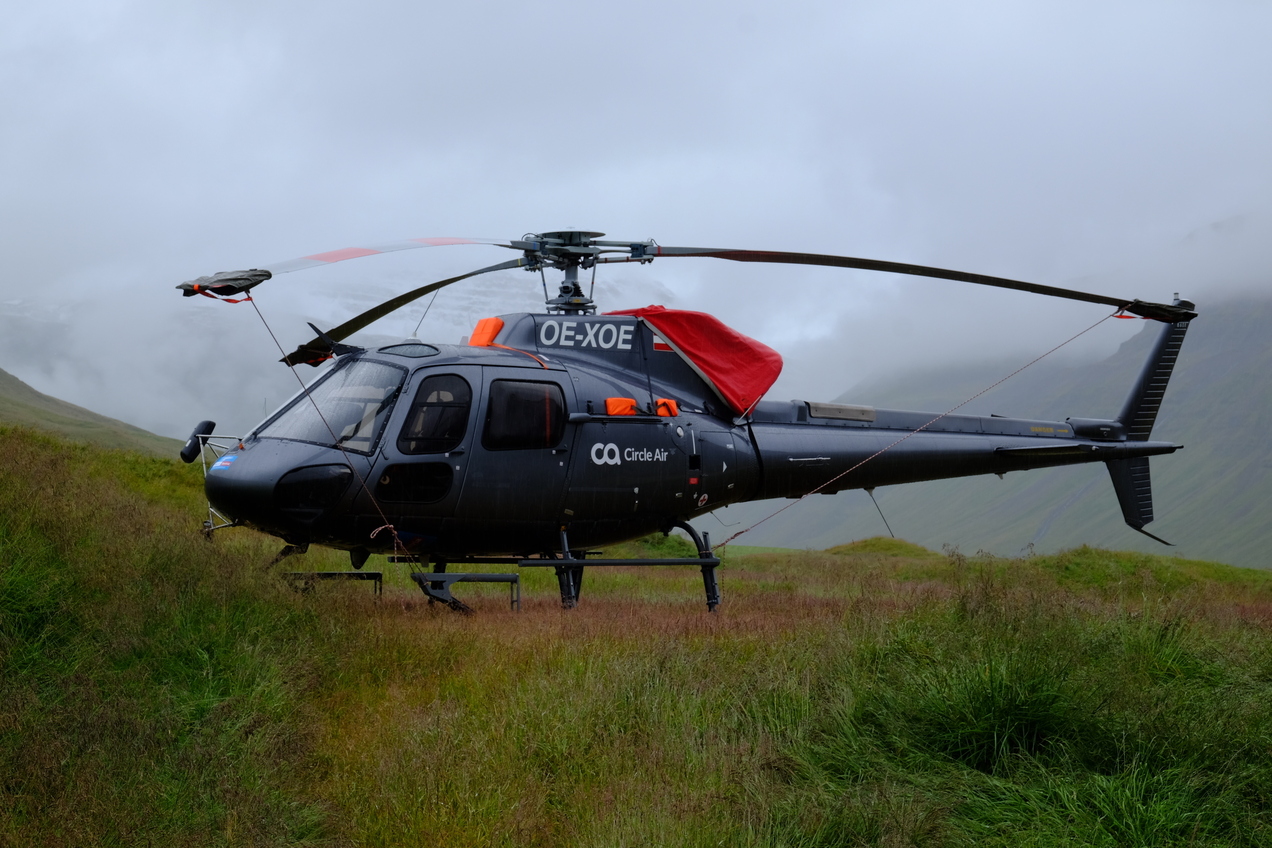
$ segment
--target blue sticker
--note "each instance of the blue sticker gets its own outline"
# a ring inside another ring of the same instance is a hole
[[[225,455],[221,459],[211,466],[210,470],[215,470],[221,468],[229,468],[237,458],[237,455]]]

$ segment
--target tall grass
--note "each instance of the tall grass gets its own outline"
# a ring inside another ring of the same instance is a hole
[[[823,552],[729,553],[720,571],[725,605],[707,615],[696,569],[589,570],[579,609],[562,611],[551,573],[526,573],[522,613],[509,612],[504,587],[459,586],[479,614],[468,619],[427,604],[402,573],[393,573],[379,602],[363,584],[322,584],[306,595],[291,593],[267,564],[278,544],[238,530],[209,544],[198,537],[199,479],[177,464],[78,448],[11,430],[0,441],[0,844],[659,845],[1260,845],[1272,842],[1272,582],[1264,572],[1088,549],[1017,561],[937,554],[881,539]],[[340,568],[340,556],[315,551],[284,568]],[[628,552],[659,546],[680,555],[679,541],[652,539]]]
[[[319,833],[323,810],[299,792],[315,774],[303,699],[304,663],[287,634],[313,617],[258,569],[266,550],[253,539],[215,548],[197,536],[198,515],[166,506],[197,504],[196,480],[175,463],[78,447],[19,431],[0,432],[0,695],[0,843],[18,845],[161,844],[182,845],[300,843]]]

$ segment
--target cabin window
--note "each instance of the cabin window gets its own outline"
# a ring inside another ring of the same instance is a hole
[[[492,382],[482,441],[484,447],[491,450],[550,448],[558,444],[563,434],[566,420],[562,389],[554,383],[502,380]]]
[[[422,381],[398,439],[398,449],[405,454],[445,453],[457,447],[465,437],[471,402],[471,390],[468,383],[457,375],[442,374],[429,376]]]
[[[300,441],[362,453],[372,452],[392,409],[405,376],[405,369],[381,362],[358,359],[339,365],[299,395],[281,412],[259,429],[258,437]]]

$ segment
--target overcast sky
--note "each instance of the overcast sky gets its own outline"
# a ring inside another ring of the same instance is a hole
[[[195,277],[343,247],[442,234],[515,239],[526,232],[576,227],[669,244],[825,252],[927,264],[1150,300],[1169,300],[1175,290],[1204,304],[1267,286],[1272,260],[1272,4],[1249,2],[856,2],[540,3],[126,2],[48,2],[10,7],[0,38],[0,366],[42,391],[179,439],[202,417],[220,421],[219,432],[245,431],[297,387],[252,307],[181,298],[173,286]],[[658,303],[710,312],[783,353],[787,370],[770,397],[831,399],[859,381],[950,358],[1032,357],[1100,319],[1108,310],[1009,292],[859,272],[743,265],[698,259],[601,270],[597,291],[606,310]],[[311,336],[305,319],[330,326],[401,290],[512,257],[497,248],[443,246],[280,276],[257,289],[259,307],[288,350]],[[457,342],[482,315],[540,308],[538,276],[512,271],[443,291],[419,332],[424,338]],[[1105,323],[1077,355],[1110,353],[1140,322]],[[424,305],[372,329],[385,337],[409,334]]]

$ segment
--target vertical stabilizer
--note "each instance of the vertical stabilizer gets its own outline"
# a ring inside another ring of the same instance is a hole
[[[1153,511],[1149,460],[1148,456],[1122,460],[1112,460],[1106,462],[1126,525],[1164,544],[1172,544],[1144,530],[1144,526],[1153,521]]]
[[[1190,322],[1185,320],[1168,324],[1163,328],[1141,373],[1126,401],[1117,421],[1124,426],[1127,441],[1145,441],[1149,439]],[[1111,460],[1106,462],[1126,525],[1164,544],[1172,544],[1142,529],[1154,518],[1153,511],[1149,458],[1145,456],[1122,460]],[[1193,310],[1193,304],[1176,298],[1173,304]]]
[[[1148,441],[1190,321],[1185,320],[1166,325],[1162,330],[1151,354],[1129,396],[1117,420],[1124,425],[1129,441]],[[1194,304],[1176,298],[1175,304],[1192,309]]]

